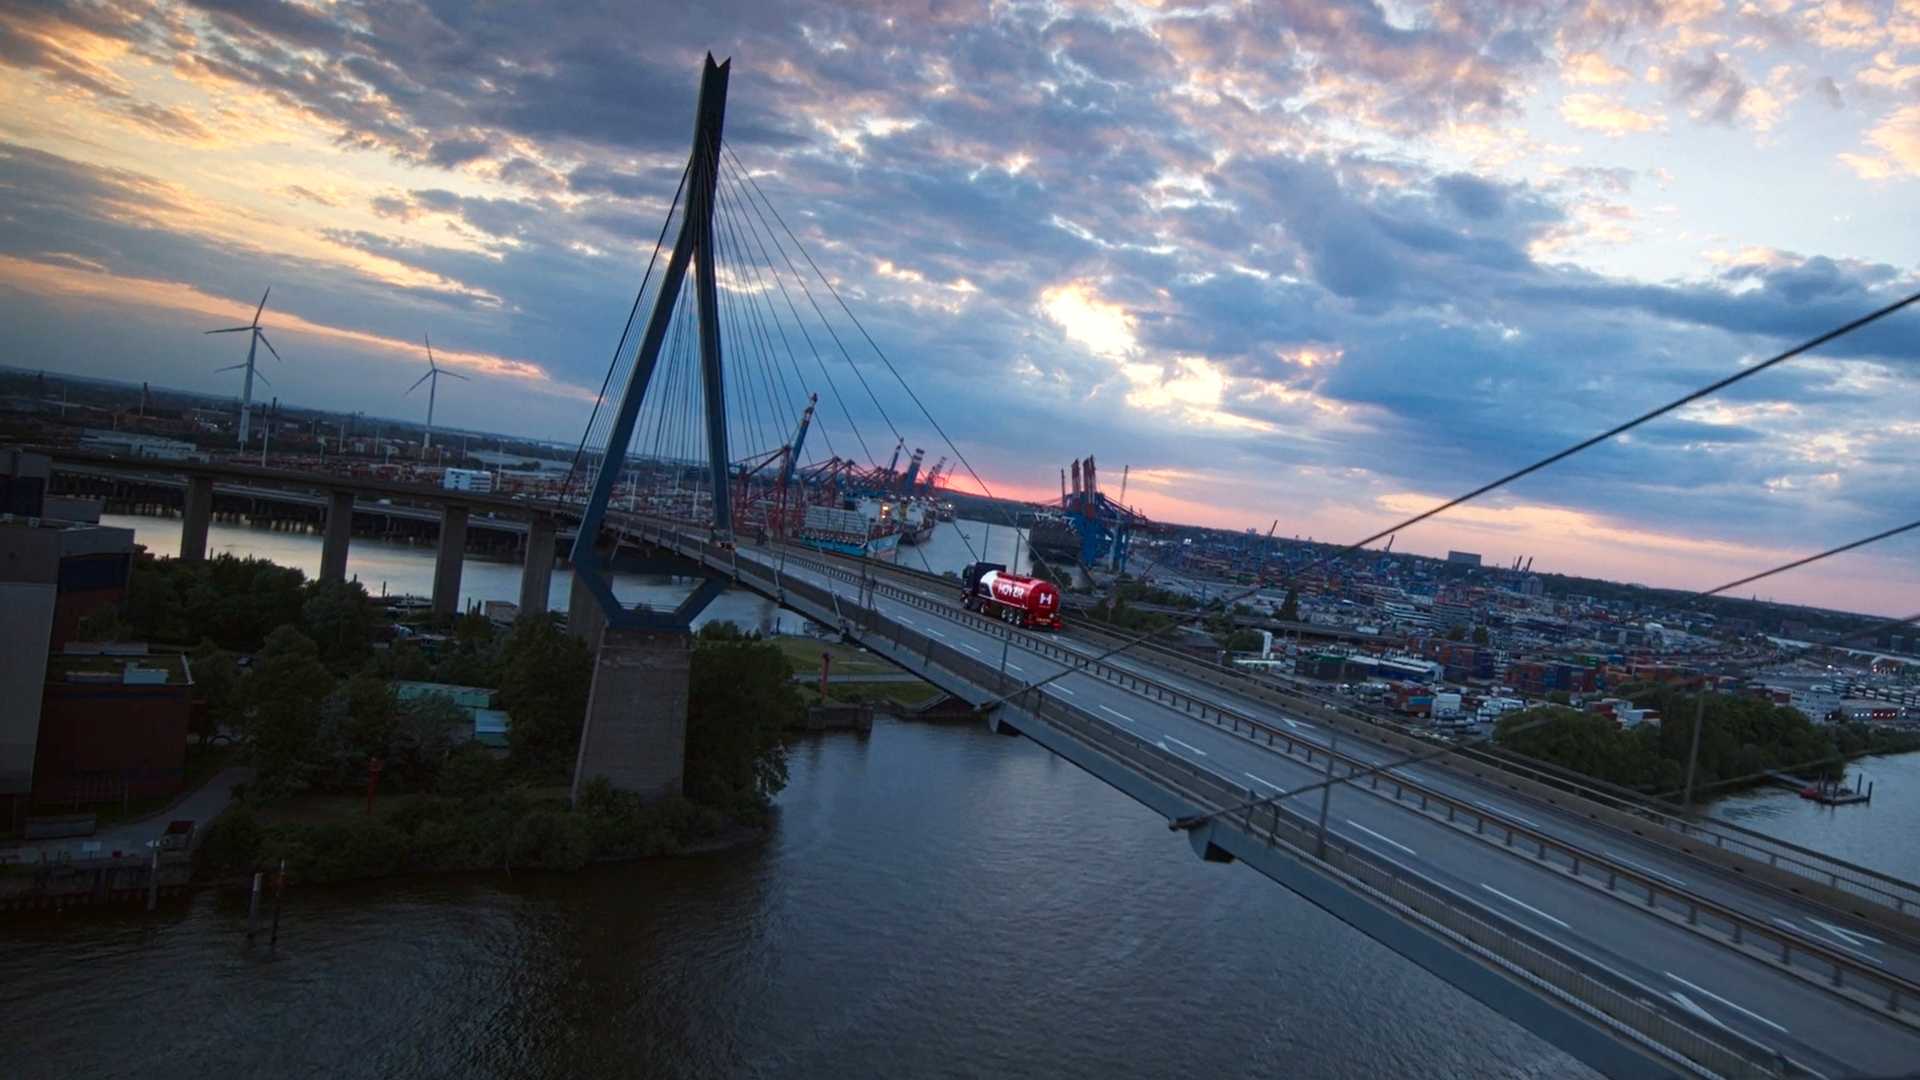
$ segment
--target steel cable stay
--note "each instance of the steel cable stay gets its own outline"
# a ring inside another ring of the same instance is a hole
[[[556,497],[555,510],[567,496],[590,437],[603,414],[602,409],[629,339],[666,235],[680,201],[691,167],[690,160],[683,170],[662,225],[631,309],[612,354],[601,390],[597,396],[579,445]]]
[[[802,336],[850,430],[859,444],[863,455],[869,461],[877,461],[854,420],[843,396],[802,317],[782,275],[767,250],[766,240],[771,240],[774,249],[779,250],[791,269],[792,263],[779,246],[778,240],[755,207],[750,207],[755,213],[747,218],[771,274],[788,308],[796,327]],[[744,188],[723,169],[722,179],[733,184],[744,198]],[[760,228],[766,225],[766,236],[762,238]]]
[[[748,257],[745,262],[753,278],[754,290],[748,295],[748,305],[753,315],[757,331],[765,343],[772,367],[778,377],[793,417],[798,417],[804,406],[801,398],[795,396],[786,378],[786,369],[778,361],[778,353],[772,346],[773,334],[768,332],[766,324],[770,319],[786,353],[788,362],[802,385],[802,395],[808,392],[806,381],[800,374],[799,364],[772,302],[771,293],[760,273],[760,262]],[[727,228],[735,237],[735,248],[751,255],[753,247],[740,240],[739,236],[752,236],[750,220],[746,220],[726,183],[718,188],[720,203],[727,211]],[[817,410],[813,424],[820,429],[820,435],[831,456],[837,456],[823,416]],[[818,461],[818,456],[809,445],[806,450],[809,460]],[[763,297],[766,305],[766,315],[762,315],[760,305]],[[761,261],[767,257],[761,247]]]
[[[1290,582],[1357,551],[1374,542],[1461,505],[1712,394],[1887,317],[1920,301],[1920,292],[1915,292],[1692,392],[1527,465],[1317,559],[1304,568],[1289,575]],[[1128,639],[1091,659],[1095,662],[1107,659],[1184,624],[1173,623]],[[1045,686],[1068,672],[1062,671],[988,700],[975,708],[983,710]],[[1259,591],[1261,584],[1219,600],[1222,611]]]
[[[796,248],[889,372],[906,393],[955,458],[973,479],[987,498],[994,499],[989,487],[920,399],[911,386],[902,376],[832,283],[821,270],[781,216],[729,144],[723,140],[722,150],[731,161],[736,173],[742,175],[793,242]],[[1009,525],[1017,529],[1010,520]]]
[[[808,300],[831,338],[873,404],[883,422],[896,439],[904,439],[903,435],[894,424],[873,390],[813,294],[805,278],[788,257],[789,266],[803,294]],[[803,257],[812,265],[812,260],[775,209],[769,204],[767,208]],[[736,172],[745,173],[744,167],[738,165],[738,160],[729,147],[723,143],[723,148],[735,164]],[[755,193],[759,192],[757,182],[747,173],[746,178]],[[783,258],[787,258],[784,248],[780,248]],[[818,267],[814,266],[815,274],[819,275]],[[757,214],[759,209],[757,204],[754,208]],[[764,193],[760,193],[764,203]]]

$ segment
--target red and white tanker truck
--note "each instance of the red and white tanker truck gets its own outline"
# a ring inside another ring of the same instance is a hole
[[[1062,627],[1060,591],[1052,583],[1036,578],[1010,573],[1003,564],[972,563],[962,571],[962,604],[968,610],[987,614],[1024,627],[1058,630]]]

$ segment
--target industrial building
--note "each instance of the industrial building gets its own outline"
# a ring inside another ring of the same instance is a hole
[[[45,495],[48,461],[42,456],[12,451],[0,457],[0,600],[8,615],[0,624],[0,827],[18,829],[32,803],[70,804],[168,794],[182,784],[192,680],[184,659],[147,657],[144,645],[91,646],[75,641],[81,620],[101,608],[123,602],[135,549],[133,530],[55,519],[50,509],[85,516],[88,506],[63,507]]]

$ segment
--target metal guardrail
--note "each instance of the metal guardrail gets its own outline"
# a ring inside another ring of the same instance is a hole
[[[1553,954],[1554,944],[1523,925],[1461,907],[1463,899],[1446,900],[1449,890],[1337,837],[1330,837],[1325,859],[1308,855],[1307,826],[1293,811],[1271,804],[1224,823],[1313,866],[1357,892],[1581,1013],[1590,1020],[1702,1076],[1771,1077],[1791,1075],[1778,1055],[1725,1028],[1702,1029],[1600,980]],[[863,606],[841,607],[837,591],[787,577],[735,552],[656,526],[651,530],[676,551],[803,599],[820,611],[837,610],[846,625],[864,624],[874,644],[891,643],[889,652],[906,654],[980,688],[1009,687],[1005,677],[989,660],[973,658]],[[1204,808],[1218,810],[1243,804],[1249,793],[1204,769],[1056,698],[1038,696],[1022,709]],[[842,580],[859,581],[860,577],[816,561],[787,557],[787,565],[808,565]],[[948,605],[936,605],[943,614],[961,614]],[[1728,1047],[1728,1040],[1747,1044],[1743,1051]]]
[[[1569,792],[1619,812],[1630,813],[1686,837],[1692,838],[1886,907],[1902,915],[1920,916],[1920,885],[1727,823],[1704,822],[1664,811],[1640,799],[1626,797],[1523,762],[1467,750],[1455,750],[1461,757]],[[1356,721],[1415,738],[1414,730],[1338,701],[1330,701],[1285,689],[1250,673],[1203,662],[1154,642],[1140,642],[1133,648],[1153,655],[1158,662],[1216,687],[1267,701],[1271,706],[1327,710]],[[870,564],[878,572],[951,587],[956,583],[929,572],[896,565]],[[1128,640],[1128,636],[1092,623],[1075,623],[1074,631],[1115,641]]]
[[[1395,802],[1407,805],[1418,799],[1418,810],[1454,823],[1472,821],[1474,834],[1488,838],[1488,826],[1496,830],[1502,846],[1532,845],[1536,861],[1556,866],[1577,880],[1625,900],[1623,888],[1645,893],[1645,907],[1702,934],[1760,959],[1774,961],[1797,977],[1819,982],[1866,1006],[1908,1023],[1920,1023],[1920,986],[1799,934],[1783,932],[1767,922],[1669,884],[1656,877],[1416,782],[1388,775]],[[801,566],[998,638],[1020,640],[1022,648],[1207,722],[1247,736],[1310,763],[1329,754],[1328,748],[1235,710],[1220,708],[1133,672],[1087,658],[1042,636],[1022,631],[1002,621],[983,617],[822,560],[782,553],[785,565]],[[1368,761],[1336,752],[1331,756],[1351,774],[1373,769]],[[1371,790],[1378,792],[1383,778],[1374,773]],[[995,670],[994,680],[1004,680],[1004,674]]]
[[[1708,824],[1664,812],[1645,803],[1570,782],[1564,777],[1504,758],[1456,750],[1456,754],[1493,768],[1556,787],[1624,813],[1629,813],[1670,830],[1878,904],[1904,915],[1920,916],[1920,886],[1724,823]],[[1156,657],[1185,675],[1241,695],[1260,699],[1277,708],[1310,708],[1332,711],[1346,718],[1406,735],[1413,733],[1365,712],[1274,687],[1251,675],[1207,664],[1179,654],[1157,649]],[[1107,632],[1093,627],[1095,635]]]

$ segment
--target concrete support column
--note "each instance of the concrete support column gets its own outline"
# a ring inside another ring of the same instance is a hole
[[[607,627],[601,634],[573,783],[572,796],[576,801],[585,782],[604,776],[617,789],[654,800],[680,795],[683,785],[692,635],[685,631],[642,631]]]
[[[180,559],[188,561],[199,561],[205,558],[207,540],[212,513],[213,480],[210,476],[197,475],[188,477],[184,506]]]
[[[529,520],[525,562],[519,598],[520,615],[543,615],[548,611],[551,581],[555,556],[557,525],[551,517],[535,516]]]
[[[319,576],[322,581],[344,581],[351,537],[354,497],[352,490],[337,490],[330,492],[324,532]]]
[[[459,596],[469,511],[465,505],[448,504],[443,509],[431,600],[432,611],[437,616],[452,616],[459,612]]]
[[[568,620],[568,632],[583,641],[591,650],[598,647],[601,632],[605,625],[605,617],[597,600],[576,571],[572,577],[569,595]]]

